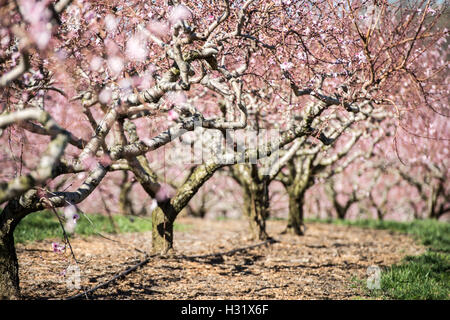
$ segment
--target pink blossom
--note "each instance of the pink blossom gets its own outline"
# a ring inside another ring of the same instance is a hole
[[[92,9],[91,11],[88,11],[84,16],[84,18],[88,23],[92,21],[95,17],[95,13]]]
[[[66,218],[69,217],[71,218],[76,214],[77,210],[75,206],[73,205],[69,205],[64,208],[64,214]]]
[[[360,51],[356,56],[356,57],[360,62],[361,64],[361,62],[364,63],[366,62],[366,57],[363,51]]]
[[[427,11],[427,13],[429,13],[434,16],[436,14],[436,10],[432,9],[433,8],[428,8]]]
[[[100,93],[98,97],[99,101],[103,104],[107,104],[111,102],[112,90],[108,88],[104,88]]]
[[[91,60],[90,65],[90,69],[93,71],[98,71],[101,67],[103,63],[103,59],[102,58],[98,56],[94,56]]]
[[[35,41],[39,49],[43,50],[47,45],[50,40],[51,36],[51,35],[50,31],[45,28],[41,28],[37,33],[35,33],[34,39],[35,37]]]
[[[46,6],[52,1],[48,0],[43,1],[27,0],[21,0],[20,3],[22,13],[25,19],[32,25],[36,25],[45,21],[49,19],[51,15]]]
[[[87,176],[88,175],[84,172],[79,173],[77,175],[77,179],[80,180],[84,180]]]
[[[114,76],[115,76],[119,75],[122,71],[124,67],[123,61],[120,57],[116,56],[112,56],[114,57],[109,58],[107,62],[108,64],[109,69],[111,70]]]
[[[170,121],[174,121],[178,119],[179,115],[175,110],[170,110],[168,113],[168,120]]]
[[[168,94],[168,101],[174,105],[181,105],[185,103],[187,101],[185,93],[180,91],[175,91],[177,92],[170,92],[170,94]]]
[[[112,39],[108,38],[104,40],[104,42],[107,52],[108,56],[116,56],[120,54],[121,50],[116,43]]]
[[[129,90],[133,84],[133,82],[131,78],[124,78],[120,80],[119,83],[118,83],[121,90]]]
[[[133,77],[133,85],[140,89],[147,89],[153,86],[155,81],[151,73],[150,72],[146,72],[145,74],[140,77]]]
[[[170,191],[170,187],[166,184],[162,184],[159,189],[155,196],[155,198],[158,202],[162,202],[167,201],[170,197],[169,195]]]
[[[280,68],[283,70],[288,70],[292,68],[293,67],[293,63],[291,62],[285,62],[281,64],[280,63]]]
[[[110,33],[114,33],[116,30],[118,23],[116,19],[112,14],[108,14],[105,18],[105,22],[106,30]]]
[[[148,52],[146,46],[146,41],[145,39],[142,35],[138,34],[129,39],[127,42],[126,51],[128,57],[132,60],[139,61],[141,62],[145,60]]]
[[[181,5],[177,5],[172,11],[169,17],[169,20],[172,25],[176,24],[179,21],[183,20],[187,20],[191,18],[192,16],[192,14],[190,10],[184,5],[180,4]]]
[[[157,200],[155,199],[154,198],[150,205],[149,210],[150,208],[150,212],[152,212],[157,208],[158,204]]]
[[[170,31],[169,26],[166,22],[156,21],[157,20],[153,20],[147,25],[147,29],[154,35],[160,38],[164,37],[165,35],[169,34]]]
[[[55,253],[62,253],[65,248],[65,245],[62,245],[56,242],[52,242],[52,248]]]
[[[30,23],[30,33],[38,48],[41,50],[45,49],[51,37],[51,31],[48,25],[49,19],[51,18],[51,14],[47,7],[51,0],[39,1],[39,2],[32,0],[21,0],[20,3],[22,15],[23,15],[25,20]]]
[[[20,52],[14,52],[11,56],[12,61],[14,65],[16,65],[16,61],[19,59],[21,55],[20,56]]]
[[[56,55],[57,59],[61,62],[64,62],[67,58],[68,55],[66,51],[62,49],[63,50],[58,50],[55,55]]]
[[[65,226],[65,230],[70,233],[73,233],[75,229],[79,216],[77,212],[77,208],[73,205],[68,205],[70,206],[65,207],[64,212],[65,219],[66,221]]]

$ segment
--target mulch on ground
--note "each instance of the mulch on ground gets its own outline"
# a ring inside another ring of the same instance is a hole
[[[383,230],[374,230],[328,224],[310,223],[303,237],[281,233],[285,227],[285,221],[267,221],[267,230],[278,242],[264,245],[226,255],[219,255],[193,259],[181,259],[180,255],[192,256],[223,252],[260,243],[248,237],[248,224],[242,220],[208,220],[183,217],[176,221],[190,226],[187,231],[175,232],[174,241],[177,257],[152,257],[148,263],[105,288],[101,288],[88,295],[89,299],[290,299],[353,299],[367,296],[365,292],[356,284],[354,279],[367,279],[367,267],[374,265],[384,268],[398,262],[407,255],[418,255],[426,249],[406,235]],[[145,259],[145,252],[151,252],[151,232],[109,235],[110,240],[99,237],[75,237],[71,242],[81,273],[81,287],[86,290],[111,279],[115,275]],[[25,299],[63,299],[81,292],[68,286],[66,268],[74,264],[69,253],[54,253],[50,244],[58,239],[50,239],[43,241],[16,245],[20,268],[21,293]]]

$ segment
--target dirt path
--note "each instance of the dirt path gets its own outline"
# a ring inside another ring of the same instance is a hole
[[[360,289],[355,288],[352,278],[366,279],[366,268],[371,265],[388,266],[399,261],[406,255],[417,255],[424,251],[423,247],[417,244],[409,237],[382,230],[372,230],[316,223],[309,224],[305,236],[279,235],[286,223],[279,221],[268,221],[268,230],[279,242],[236,253],[230,256],[211,257],[193,260],[166,258],[152,258],[148,264],[106,288],[97,290],[89,298],[96,299],[308,299],[350,299],[364,296]],[[133,248],[150,252],[151,233],[111,235],[115,242],[97,237],[77,238],[71,241],[81,269],[81,287],[88,289],[106,281],[144,258],[144,254],[137,251]],[[60,299],[79,293],[81,290],[69,290],[62,272],[70,264],[66,255],[54,253],[51,247],[52,239],[18,246],[22,295],[28,299]],[[189,255],[199,255],[226,251],[258,243],[247,239],[247,222],[238,220],[217,221],[180,218],[179,223],[191,225],[187,232],[175,232],[175,247],[178,253]]]

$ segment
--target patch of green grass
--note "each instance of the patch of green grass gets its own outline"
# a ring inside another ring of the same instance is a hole
[[[130,217],[119,215],[113,215],[112,217],[117,230],[113,226],[109,217],[98,214],[82,214],[77,222],[75,230],[75,234],[85,236],[94,235],[98,233],[113,233],[116,231],[120,233],[139,232],[144,232],[152,229],[152,224],[150,218],[138,217]],[[59,223],[53,212],[46,211],[31,213],[21,221],[14,232],[15,242],[22,243],[32,241],[42,240],[50,238],[63,238],[63,233]],[[174,223],[174,230],[181,231],[187,231],[190,227],[187,225]]]
[[[41,240],[48,238],[53,238],[62,237],[62,232],[58,221],[52,212],[45,211],[33,213],[24,218],[15,229],[14,233],[15,243],[22,243],[30,241]]]
[[[287,221],[286,218],[280,217],[270,217],[266,220],[273,221]]]
[[[353,288],[358,288],[362,286],[364,281],[355,276],[353,276],[350,280],[350,286]]]
[[[428,247],[428,251],[422,255],[405,257],[401,263],[389,267],[382,271],[380,285],[380,289],[374,290],[367,289],[364,280],[352,280],[352,286],[356,285],[361,288],[365,288],[366,293],[370,296],[386,299],[400,299],[404,300],[423,299],[450,299],[450,224],[445,222],[441,222],[434,220],[416,220],[409,222],[404,222],[369,220],[326,220],[310,219],[309,222],[323,222],[341,225],[353,226],[376,229],[382,229],[409,234]]]
[[[390,267],[386,270],[382,272],[380,290],[371,291],[371,296],[377,296],[394,299],[410,300],[425,299],[450,299],[450,254],[432,252],[430,251],[418,256],[409,256],[404,259],[402,263]]]

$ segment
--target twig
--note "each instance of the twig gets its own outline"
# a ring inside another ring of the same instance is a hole
[[[88,294],[89,294],[101,288],[107,287],[112,283],[119,279],[124,277],[130,273],[147,264],[153,257],[158,256],[158,254],[152,254],[154,255],[147,256],[147,258],[139,262],[133,266],[129,268],[124,271],[117,274],[109,280],[94,287],[90,289],[76,295],[65,298],[64,300],[71,300],[83,298],[83,297],[88,298]],[[246,251],[246,250],[261,246],[278,242],[278,241],[273,239],[269,239],[265,241],[257,244],[235,249],[228,251],[209,254],[204,255],[184,256],[179,256],[171,257],[169,258],[193,260],[194,259],[212,257],[216,256],[231,255],[241,251]]]
[[[94,287],[88,290],[73,296],[68,297],[63,300],[71,300],[78,299],[83,297],[88,298],[88,294],[92,293],[98,289],[109,286],[112,283],[118,279],[123,277],[148,263],[152,257],[156,256],[156,253],[155,255],[149,256],[144,260],[131,267],[120,273],[115,275],[114,277],[109,280]]]

